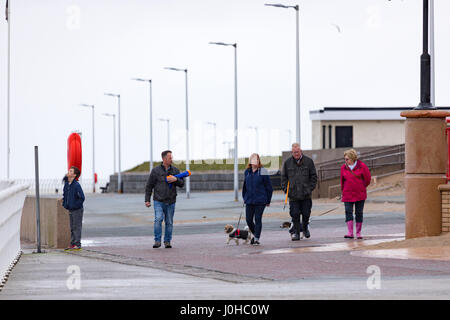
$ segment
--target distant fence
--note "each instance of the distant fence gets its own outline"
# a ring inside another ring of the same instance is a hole
[[[63,187],[64,185],[62,179],[39,179],[39,190],[41,195],[48,195],[63,194]],[[84,193],[93,193],[93,179],[80,179],[79,182],[82,188]],[[35,195],[35,179],[17,179],[15,183],[31,185],[26,195]],[[104,187],[108,183],[108,179],[99,179],[96,186],[96,193],[101,193],[100,187]]]

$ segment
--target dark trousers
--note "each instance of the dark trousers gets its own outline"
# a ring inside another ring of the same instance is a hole
[[[82,222],[84,209],[82,208],[77,210],[71,211],[69,211],[70,222],[71,236],[71,245],[75,245],[81,247],[81,242]]]
[[[360,200],[362,201],[350,202],[346,202],[344,203],[345,207],[346,222],[354,220],[353,219],[353,206],[355,209],[355,218],[356,222],[363,222],[363,212],[365,200]]]
[[[298,235],[302,232],[307,229],[311,212],[312,204],[312,199],[304,199],[306,200],[289,201],[289,212],[292,219],[293,227],[292,232]]]
[[[261,234],[262,228],[262,217],[264,209],[265,209],[266,205],[257,205],[247,204],[246,207],[246,221],[249,228],[249,229],[255,237],[255,238],[259,239]]]

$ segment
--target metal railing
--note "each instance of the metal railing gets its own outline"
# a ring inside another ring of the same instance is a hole
[[[58,194],[62,196],[64,183],[63,183],[62,179],[39,179],[39,189],[40,195],[58,195]],[[27,195],[35,195],[36,190],[35,185],[35,179],[15,179],[16,182],[20,184],[26,184],[31,185],[27,192]],[[84,193],[93,193],[93,179],[80,179],[79,182],[82,188]],[[110,181],[107,179],[99,179],[97,183],[96,193],[101,193],[100,187],[104,186]]]
[[[405,159],[405,144],[395,146],[382,148],[382,149],[366,153],[361,154],[357,157],[362,161],[368,166],[369,170],[371,170],[387,166],[399,165],[404,169]],[[317,168],[318,178],[319,182],[327,180],[334,179],[340,177],[340,169],[343,163],[343,159],[336,159],[330,161],[324,162],[317,165],[318,169]]]

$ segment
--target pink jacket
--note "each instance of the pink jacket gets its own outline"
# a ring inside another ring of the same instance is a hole
[[[366,188],[369,186],[371,180],[371,176],[370,172],[368,168],[364,163],[358,160],[352,172],[346,164],[342,165],[341,170],[341,182],[342,198],[342,202],[354,202],[362,200],[366,200],[367,196]]]

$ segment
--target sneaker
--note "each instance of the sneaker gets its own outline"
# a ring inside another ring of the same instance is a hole
[[[260,244],[259,240],[254,240],[254,243],[252,243],[256,246],[260,245]]]
[[[162,242],[156,241],[153,246],[153,248],[157,248],[161,247],[161,243]]]
[[[70,245],[70,246],[64,249],[64,251],[68,251],[73,249],[74,247],[74,245]]]
[[[165,248],[172,248],[171,244],[169,243],[171,242],[164,242]]]
[[[251,245],[255,244],[255,239],[253,236],[250,242]]]
[[[72,245],[71,247],[65,249],[65,251],[80,251],[82,250],[81,246]]]
[[[300,240],[300,235],[295,233],[294,232],[291,236],[291,240],[293,241],[297,241]]]

